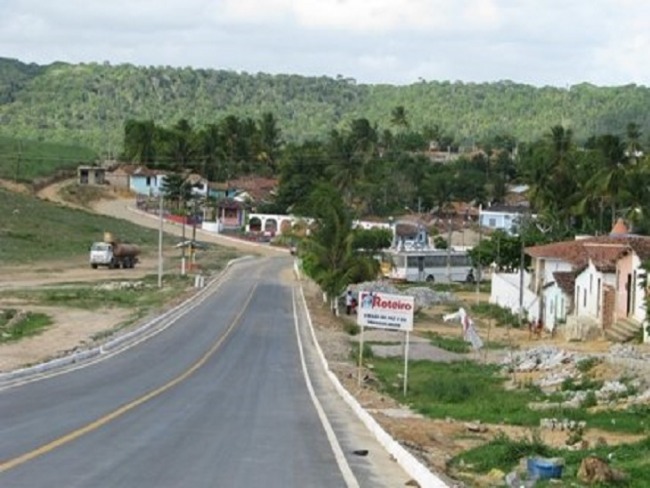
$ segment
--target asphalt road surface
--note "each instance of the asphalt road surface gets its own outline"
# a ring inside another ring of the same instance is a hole
[[[300,309],[293,284],[279,280],[280,270],[290,265],[288,257],[253,259],[233,267],[228,276],[207,298],[189,310],[178,322],[145,342],[103,361],[70,372],[0,390],[0,488],[76,487],[178,488],[225,487],[402,487],[409,478],[385,453],[332,390],[319,367],[303,321],[294,319],[294,311]],[[353,454],[358,449],[368,450],[367,457]],[[309,384],[319,399],[313,400]]]

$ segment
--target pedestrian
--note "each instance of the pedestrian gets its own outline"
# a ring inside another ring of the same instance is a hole
[[[345,297],[346,313],[348,315],[350,315],[352,310],[352,303],[353,297],[352,292],[349,288],[348,290]]]

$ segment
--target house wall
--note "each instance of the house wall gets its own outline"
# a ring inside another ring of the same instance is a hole
[[[645,305],[645,291],[642,286],[643,276],[644,272],[641,267],[641,261],[636,253],[631,252],[618,261],[616,284],[615,285],[616,294],[615,307],[615,320],[626,318],[632,318],[640,322],[644,321],[646,316]]]
[[[166,175],[153,175],[151,176],[135,175],[130,176],[129,186],[130,190],[138,194],[144,195],[157,196],[159,195]]]
[[[587,267],[576,277],[574,297],[574,309],[577,316],[585,317],[589,317],[596,320],[602,326],[605,324],[603,311],[604,303],[604,290],[606,286],[615,286],[616,276],[614,273],[604,273],[598,270],[590,260]]]
[[[480,226],[496,230],[497,229],[503,230],[509,234],[513,234],[513,227],[517,226],[520,214],[516,213],[496,212],[488,210],[481,210],[479,217]]]
[[[123,172],[108,172],[105,177],[106,181],[113,187],[123,189],[129,189],[129,175]]]
[[[490,303],[509,309],[514,313],[518,315],[520,308],[520,295],[519,293],[520,273],[493,273],[491,280],[491,288]],[[523,307],[526,312],[526,318],[531,322],[539,320],[539,298],[529,288],[532,275],[524,271],[524,284]]]
[[[555,283],[544,290],[544,315],[542,319],[545,326],[549,331],[553,331],[557,325],[565,322],[571,305],[572,297],[565,294],[563,290]]]

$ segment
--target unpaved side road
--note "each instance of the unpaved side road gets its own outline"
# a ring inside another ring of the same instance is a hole
[[[138,225],[151,228],[158,229],[160,225],[160,221],[157,217],[135,209],[135,201],[132,199],[121,199],[105,200],[99,202],[94,205],[94,210],[99,213],[130,221]],[[197,229],[197,236],[200,240],[239,250],[239,251],[264,256],[275,256],[288,254],[288,250],[282,248],[278,248],[268,245],[253,243]],[[175,223],[167,222],[163,222],[163,231],[170,234],[181,236],[182,232],[181,226]]]

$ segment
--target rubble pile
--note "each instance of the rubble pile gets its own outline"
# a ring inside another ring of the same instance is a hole
[[[425,308],[443,303],[455,301],[453,293],[446,291],[435,291],[427,287],[410,287],[405,290],[402,293],[409,296],[413,296],[415,300],[416,308]]]
[[[650,353],[641,351],[632,344],[616,343],[609,348],[609,354],[614,357],[619,357],[627,359],[632,359],[639,360],[650,361]]]
[[[546,418],[542,418],[540,421],[540,428],[545,429],[551,430],[570,431],[574,431],[578,429],[585,429],[587,425],[585,421],[578,421],[567,419]]]
[[[390,283],[385,281],[371,281],[349,286],[354,293],[362,291],[367,291],[376,292],[399,295],[410,296],[414,297],[416,310],[436,305],[442,303],[446,303],[456,300],[452,292],[439,292],[427,287],[410,287],[403,290],[400,290]]]
[[[137,290],[141,289],[146,288],[147,285],[142,281],[115,281],[109,282],[101,283],[94,287],[94,290],[101,291],[108,291],[131,290]]]
[[[543,371],[547,371],[555,369],[563,365],[570,365],[575,367],[575,363],[580,359],[576,353],[567,351],[551,346],[540,346],[533,348],[516,352],[511,352],[510,355],[503,360],[502,364],[510,367],[514,367],[516,371],[522,372]]]

